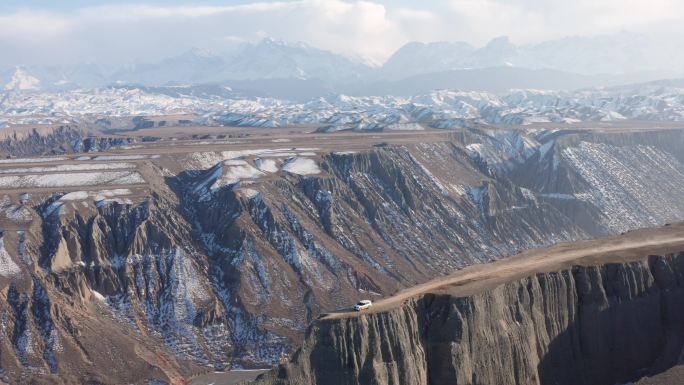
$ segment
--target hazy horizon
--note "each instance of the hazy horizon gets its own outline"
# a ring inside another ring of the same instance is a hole
[[[228,51],[241,43],[258,41],[266,37],[289,42],[300,42],[368,63],[381,64],[400,47],[409,42],[462,41],[479,48],[497,36],[507,36],[517,45],[534,44],[566,37],[587,37],[611,35],[625,31],[644,36],[652,42],[664,42],[656,51],[665,53],[683,31],[684,14],[678,11],[676,1],[656,0],[650,2],[609,0],[597,1],[582,0],[575,2],[528,0],[443,0],[420,5],[409,1],[371,1],[313,0],[249,2],[237,1],[146,1],[142,3],[115,3],[111,1],[81,1],[61,2],[9,0],[0,5],[0,67],[22,65],[55,65],[94,62],[116,66],[134,62],[149,62],[176,55],[195,47],[220,53]]]

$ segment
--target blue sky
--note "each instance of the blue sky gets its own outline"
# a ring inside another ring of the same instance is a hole
[[[589,36],[614,33],[625,30],[642,33],[662,33],[669,39],[683,36],[684,14],[678,0],[446,0],[424,1],[394,0],[298,0],[267,1],[208,0],[194,1],[168,0],[147,0],[136,2],[119,2],[99,0],[78,0],[72,1],[40,0],[36,1],[0,0],[0,66],[22,64],[94,61],[118,64],[134,61],[149,61],[176,54],[193,47],[205,48],[219,52],[229,50],[237,44],[272,37],[286,41],[300,41],[321,49],[380,63],[405,43],[412,41],[464,41],[479,47],[496,36],[507,35],[517,44],[527,44],[569,36]]]

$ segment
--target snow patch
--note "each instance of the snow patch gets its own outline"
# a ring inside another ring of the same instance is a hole
[[[241,166],[248,165],[248,163],[246,161],[238,159],[234,159],[232,160],[228,160],[224,162],[225,165],[230,166]]]
[[[422,131],[426,129],[420,124],[416,123],[395,123],[389,125],[385,127],[385,130],[396,131]]]
[[[87,191],[74,191],[76,192],[71,192],[66,194],[59,199],[62,201],[69,201],[82,200],[87,199],[89,195]]]
[[[6,250],[4,244],[4,239],[0,236],[0,275],[8,278],[13,277],[19,274],[21,270],[17,264],[13,261],[9,254]]]
[[[26,163],[41,163],[45,162],[45,163],[49,162],[62,161],[68,159],[65,157],[46,157],[44,158],[24,158],[4,159],[0,160],[0,164]]]
[[[241,188],[237,190],[236,189],[237,194],[242,197],[244,198],[251,199],[256,197],[260,195],[259,191],[247,188]]]
[[[145,155],[139,154],[141,155],[107,155],[97,156],[92,159],[98,161],[121,160],[134,160],[151,159],[155,159],[161,157],[158,155]]]
[[[272,173],[278,172],[279,169],[275,160],[273,159],[264,159],[258,158],[254,160],[257,167],[258,169],[262,171]]]
[[[111,197],[125,195],[129,195],[132,193],[130,189],[124,188],[120,188],[122,189],[103,190],[97,191],[96,196],[100,195],[106,197]]]
[[[91,289],[91,293],[95,299],[100,300],[98,301],[106,302],[106,297],[100,293],[96,291]]]
[[[232,180],[249,179],[255,179],[260,177],[264,175],[264,173],[252,166],[245,163],[245,165],[241,166],[230,166],[224,175],[224,179]]]
[[[294,174],[303,175],[310,175],[319,174],[321,171],[317,164],[314,160],[307,158],[301,158],[297,157],[286,161],[282,168],[283,170]]]
[[[97,191],[76,191],[65,194],[49,206],[46,212],[48,215],[55,210],[60,209],[65,202],[76,201],[83,201],[92,197],[95,202],[100,206],[105,203],[115,201],[121,203],[133,203],[129,200],[111,199],[108,198],[115,198],[121,196],[129,195],[132,193],[130,189],[124,189],[101,190]]]
[[[36,167],[20,168],[4,169],[0,170],[0,174],[27,173],[44,173],[66,171],[81,171],[98,170],[121,169],[126,169],[135,168],[135,165],[131,163],[104,163],[100,164],[87,164],[65,165],[61,165],[45,167]]]
[[[271,157],[282,158],[298,156],[296,152],[267,152],[269,153],[264,153],[258,154],[262,157]]]
[[[74,173],[61,173],[38,175],[4,176],[0,178],[0,187],[6,188],[51,187],[84,186],[109,185],[118,185],[139,184],[146,183],[140,174],[134,171],[119,171],[117,172],[96,172]]]

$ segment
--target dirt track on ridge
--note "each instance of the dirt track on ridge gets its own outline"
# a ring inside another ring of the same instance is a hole
[[[464,296],[537,273],[562,270],[573,265],[594,265],[606,263],[633,260],[647,255],[662,254],[684,251],[684,222],[679,224],[658,228],[633,231],[620,235],[570,243],[563,243],[551,247],[531,250],[495,262],[471,266],[452,274],[401,291],[392,296],[375,302],[372,309],[364,312],[355,312],[350,309],[343,309],[325,314],[321,319],[333,319],[358,316],[370,312],[380,312],[399,307],[406,300],[428,293],[447,292],[453,295]]]

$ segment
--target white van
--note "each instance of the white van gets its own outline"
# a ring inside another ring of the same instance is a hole
[[[356,311],[360,311],[368,309],[372,306],[372,302],[369,300],[362,300],[353,306],[353,309]]]

